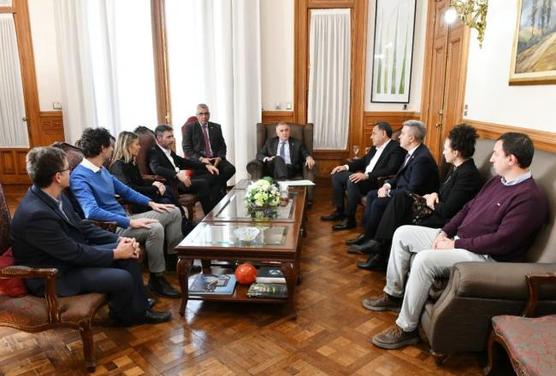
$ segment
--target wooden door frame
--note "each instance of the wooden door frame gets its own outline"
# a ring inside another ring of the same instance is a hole
[[[346,159],[352,144],[361,144],[364,136],[364,105],[366,58],[368,0],[296,0],[294,12],[294,110],[293,118],[296,123],[307,123],[308,77],[308,53],[309,13],[311,9],[340,8],[349,8],[352,12],[352,36],[350,102],[350,127],[348,135],[348,146],[346,150],[322,151],[316,150],[314,153],[317,159]]]
[[[435,37],[434,32],[435,13],[436,9],[435,4],[444,0],[428,0],[426,37],[425,42],[425,56],[423,74],[423,83],[421,101],[421,119],[429,119],[429,111],[434,111],[429,106],[431,93],[432,61]],[[469,28],[464,25],[462,40],[462,51],[460,69],[460,77],[462,78],[456,90],[457,94],[455,102],[455,113],[457,114],[455,124],[463,122],[463,114],[468,61],[469,39]],[[449,26],[446,33],[446,58],[448,60],[450,35],[451,27]],[[444,136],[450,131],[452,124],[448,125],[445,124],[441,131]],[[432,132],[432,124],[426,124],[430,130],[426,133]],[[427,137],[426,144],[430,147],[429,141],[431,137]],[[444,123],[447,115],[443,115],[443,121]],[[444,100],[444,106],[447,101]]]

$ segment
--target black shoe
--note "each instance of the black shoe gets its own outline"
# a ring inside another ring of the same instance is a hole
[[[385,271],[387,265],[382,256],[377,254],[371,254],[366,262],[361,262],[357,264],[358,268],[366,270]]]
[[[149,310],[153,308],[157,302],[156,301],[154,298],[147,298],[147,306]]]
[[[148,287],[153,291],[162,296],[173,298],[180,298],[181,294],[168,283],[164,276],[151,273],[149,282]]]
[[[360,244],[367,241],[368,239],[364,233],[359,235],[355,238],[349,239],[345,241],[346,246],[347,245]]]
[[[171,313],[168,311],[164,311],[156,312],[158,311],[153,311],[149,309],[149,310],[146,311],[145,316],[145,323],[148,323],[153,324],[166,322],[170,320],[171,318]]]
[[[369,239],[359,244],[354,244],[350,246],[348,251],[349,253],[372,254],[377,254],[381,253],[382,247],[381,243],[373,239]]]
[[[332,229],[335,231],[346,230],[351,229],[356,227],[356,223],[355,220],[351,219],[346,219],[339,223],[338,223],[332,226]]]
[[[322,215],[320,219],[323,221],[339,221],[344,219],[346,217],[342,213],[338,211],[335,211],[331,213],[331,214],[323,216]]]

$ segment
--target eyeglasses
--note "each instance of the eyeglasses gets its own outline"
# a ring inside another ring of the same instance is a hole
[[[72,168],[68,168],[64,169],[56,172],[60,173],[64,173],[66,171],[70,171],[71,169]]]
[[[210,115],[210,112],[202,112],[198,113],[199,116],[204,115],[208,115],[206,116]]]

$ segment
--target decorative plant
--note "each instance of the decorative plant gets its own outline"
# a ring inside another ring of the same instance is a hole
[[[247,188],[245,198],[245,202],[252,217],[252,218],[275,217],[276,215],[276,208],[280,203],[280,192],[278,187],[271,178],[266,177],[250,184]]]

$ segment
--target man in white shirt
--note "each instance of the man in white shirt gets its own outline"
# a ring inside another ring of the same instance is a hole
[[[331,172],[332,177],[333,195],[332,200],[336,210],[329,215],[320,217],[324,221],[343,221],[333,226],[333,230],[341,230],[350,229],[356,227],[355,215],[358,203],[370,190],[378,188],[378,178],[394,175],[403,163],[405,152],[396,141],[392,141],[392,128],[388,122],[378,122],[374,127],[370,138],[373,146],[363,158],[353,160],[344,165],[336,166]],[[344,197],[347,193],[347,206],[345,202]]]

